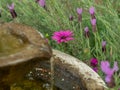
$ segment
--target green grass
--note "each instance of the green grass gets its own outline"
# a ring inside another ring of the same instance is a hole
[[[5,22],[12,22],[10,21],[22,23],[33,27],[43,33],[43,35],[47,37],[49,41],[49,44],[54,48],[60,50],[64,52],[72,55],[80,59],[80,60],[87,61],[89,62],[90,58],[95,57],[99,60],[99,64],[101,60],[108,60],[112,65],[115,60],[118,61],[119,66],[120,64],[120,15],[120,4],[119,0],[113,1],[115,0],[105,0],[99,4],[97,4],[92,0],[46,0],[46,9],[43,8],[38,5],[35,1],[36,0],[1,0],[0,3],[0,9],[2,9],[2,16],[0,19]],[[54,41],[51,38],[51,37],[55,31],[58,31],[63,29],[64,30],[68,29],[73,30],[75,40],[71,41],[66,44],[58,44]],[[95,14],[97,21],[97,32],[95,33],[92,32],[92,27],[90,21],[89,7],[94,6],[96,11]],[[15,4],[15,10],[18,16],[17,18],[13,20],[11,16],[7,7],[6,8],[7,4],[11,4],[13,1]],[[83,8],[82,20],[82,24],[78,23],[76,9],[78,8]],[[83,31],[86,26],[88,26],[90,30],[90,38],[86,39],[83,34]],[[106,49],[106,53],[104,54],[101,49],[102,48],[101,44],[104,39],[107,43]],[[73,15],[74,16],[74,20],[73,21],[69,21],[69,15]],[[115,88],[119,88],[120,84],[115,86]],[[102,73],[99,69],[99,74],[102,75]]]

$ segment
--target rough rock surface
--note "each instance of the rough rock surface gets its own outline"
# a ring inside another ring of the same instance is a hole
[[[3,23],[5,24],[0,24],[0,33],[5,33],[12,35],[17,38],[24,44],[25,43],[27,43],[25,47],[21,48],[18,52],[7,55],[0,56],[0,87],[6,87],[2,90],[10,90],[6,88],[8,86],[9,89],[9,86],[10,84],[14,82],[20,81],[31,68],[33,68],[36,63],[42,60],[49,60],[52,55],[52,51],[50,47],[42,35],[36,30],[28,26],[23,25],[14,23]],[[12,44],[10,44],[12,48],[13,47],[15,46],[13,44],[16,42],[11,41]],[[4,39],[9,40],[9,38],[7,39],[3,37],[1,37],[2,41]],[[1,42],[0,44],[4,44],[4,42]],[[8,46],[6,41],[6,47]],[[1,46],[1,50],[2,48],[4,46]],[[0,53],[4,53],[2,52],[0,52]],[[3,31],[4,29],[4,32]],[[14,51],[14,48],[13,49]]]
[[[52,59],[53,59],[52,63],[54,68],[53,77],[54,75],[54,83],[55,85],[63,90],[105,90],[105,88],[107,88],[104,82],[99,75],[95,72],[87,65],[81,61],[70,55],[64,53],[57,50],[53,50],[53,55],[54,55]],[[43,80],[48,81],[46,82],[51,82],[50,69],[50,62],[48,61],[43,61],[39,63],[37,63],[34,73],[33,71],[34,75],[35,74],[34,76],[36,80],[42,79]]]

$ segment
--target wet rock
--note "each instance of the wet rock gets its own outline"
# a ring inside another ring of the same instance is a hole
[[[52,55],[52,51],[50,47],[42,35],[36,30],[28,26],[20,24],[14,23],[3,23],[5,24],[0,24],[0,38],[1,36],[0,43],[0,87],[3,87],[8,86],[14,82],[20,81],[25,75],[27,73],[33,68],[36,63],[42,60],[50,60],[50,58]]]

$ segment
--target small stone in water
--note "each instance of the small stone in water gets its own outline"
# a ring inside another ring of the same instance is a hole
[[[73,88],[74,89],[75,89],[74,85]]]
[[[64,77],[63,79],[60,81],[64,81]]]

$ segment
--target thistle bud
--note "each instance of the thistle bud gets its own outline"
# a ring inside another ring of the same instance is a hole
[[[95,8],[94,7],[90,7],[89,12],[91,16],[92,19],[95,19]]]
[[[106,41],[102,41],[102,52],[106,52]]]
[[[84,32],[85,37],[88,38],[89,38],[89,28],[87,27],[85,27]]]
[[[10,4],[12,5],[7,5],[7,7],[8,7],[11,14],[14,19],[15,17],[16,19],[17,15],[14,9],[14,3]]]
[[[82,20],[82,8],[77,8],[78,20],[80,23]]]

